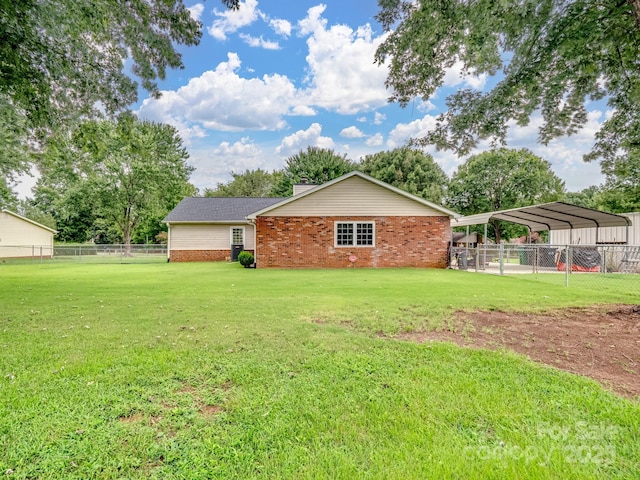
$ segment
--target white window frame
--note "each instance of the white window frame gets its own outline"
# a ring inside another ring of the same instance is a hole
[[[237,229],[242,230],[242,245],[246,245],[246,234],[245,227],[243,226],[234,226],[230,227],[230,245],[234,245],[234,230]]]
[[[376,226],[375,221],[334,221],[334,246],[337,248],[371,248],[375,247],[376,241]],[[364,245],[357,245],[357,228],[358,224],[368,224],[372,226],[372,243]],[[338,244],[338,224],[351,224],[353,229],[353,235],[352,244],[344,245],[346,244]]]

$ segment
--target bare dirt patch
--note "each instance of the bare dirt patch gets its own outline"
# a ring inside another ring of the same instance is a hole
[[[395,338],[419,342],[434,341],[450,341],[463,346],[494,349],[507,348],[528,356],[534,360],[563,370],[593,378],[615,392],[628,397],[640,397],[640,305],[600,305],[586,308],[570,308],[530,314],[496,311],[457,312],[444,330],[437,331],[404,333]]]

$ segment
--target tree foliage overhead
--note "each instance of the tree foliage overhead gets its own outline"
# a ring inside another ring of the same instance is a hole
[[[218,183],[216,189],[206,189],[204,193],[204,197],[269,197],[274,196],[273,191],[275,187],[282,178],[282,172],[267,172],[261,169],[251,170],[247,170],[243,173],[231,173],[233,178],[228,184]]]
[[[331,149],[315,147],[308,147],[306,151],[302,151],[288,158],[285,162],[285,166],[283,170],[283,174],[273,191],[273,196],[290,196],[293,192],[293,185],[299,183],[305,179],[310,183],[319,185],[339,177],[356,169],[356,164],[344,155],[340,155],[336,153]]]
[[[472,156],[454,173],[449,184],[448,199],[448,206],[454,210],[465,215],[469,215],[526,206],[559,200],[564,192],[564,183],[551,171],[549,163],[525,149],[515,150],[503,148]],[[508,229],[503,222],[492,220],[490,224],[497,243]]]
[[[586,160],[599,158],[614,162],[640,147],[640,2],[636,0],[524,0],[500,1],[378,0],[381,8],[377,18],[390,33],[376,53],[377,63],[389,62],[389,74],[386,85],[394,90],[391,99],[405,105],[417,96],[428,100],[443,83],[445,69],[462,60],[466,72],[492,75],[499,73],[504,76],[487,94],[464,88],[447,99],[448,111],[439,117],[436,128],[422,141],[465,154],[482,139],[504,140],[508,122],[514,120],[519,126],[528,124],[533,114],[540,110],[543,119],[538,138],[544,143],[556,137],[576,132],[587,120],[585,101],[607,98],[613,113],[603,124],[596,136],[596,144]]]
[[[125,61],[130,61],[132,74],[139,79],[143,87],[154,95],[159,94],[156,79],[164,79],[167,68],[182,68],[181,55],[174,49],[174,44],[194,45],[200,41],[202,24],[193,19],[181,0],[155,0],[137,1],[115,0],[0,0],[0,27],[3,37],[0,47],[0,95],[7,96],[15,109],[25,112],[34,127],[49,127],[76,115],[94,115],[102,108],[108,113],[120,112],[137,99],[137,82],[125,72]]]
[[[403,147],[366,156],[358,167],[362,172],[405,191],[421,197],[438,204],[442,204],[448,183],[448,177],[442,169],[433,159],[430,155],[414,149]]]

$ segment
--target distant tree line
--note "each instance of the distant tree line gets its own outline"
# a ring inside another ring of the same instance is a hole
[[[204,196],[291,196],[293,191],[293,185],[304,180],[314,184],[321,184],[355,169],[410,193],[465,215],[501,210],[561,200],[581,206],[613,212],[626,212],[633,207],[632,195],[625,197],[621,190],[608,184],[588,187],[580,192],[567,192],[563,181],[551,171],[551,164],[526,149],[496,149],[471,156],[449,177],[428,153],[416,148],[404,147],[365,156],[361,161],[354,161],[329,149],[310,147],[286,159],[284,169],[268,172],[260,169],[234,173],[229,183],[219,183],[214,189],[205,189]],[[493,220],[488,227],[488,235],[496,241],[522,236],[526,233],[526,227]]]

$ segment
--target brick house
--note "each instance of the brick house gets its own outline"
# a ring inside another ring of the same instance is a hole
[[[170,261],[196,261],[233,259],[241,249],[254,252],[258,268],[279,267],[289,268],[306,267],[340,268],[354,265],[358,267],[421,267],[446,268],[448,260],[448,250],[451,238],[450,222],[456,213],[361,173],[355,171],[318,186],[304,185],[287,198],[186,198],[164,219],[169,227],[169,242],[168,253]]]

